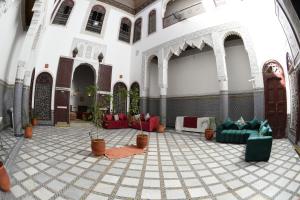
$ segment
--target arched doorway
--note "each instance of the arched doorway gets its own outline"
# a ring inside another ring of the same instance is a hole
[[[52,118],[51,113],[51,109],[52,89],[53,80],[52,75],[46,72],[44,72],[40,74],[39,74],[36,80],[35,89],[34,108],[34,112],[37,117],[41,122],[46,121],[50,122]]]
[[[116,113],[127,113],[127,87],[124,83],[120,82],[118,82],[114,85],[113,92],[113,112]]]
[[[287,116],[287,109],[286,90],[284,72],[282,67],[278,62],[274,60],[270,60],[265,63],[263,67],[264,88],[265,100],[265,118],[268,120],[273,132],[273,137],[278,139],[285,137],[285,133]]]
[[[93,97],[86,92],[88,86],[95,86],[95,71],[93,67],[91,65],[87,64],[81,64],[74,70],[71,88],[70,107],[70,120],[88,120],[91,112],[91,107],[93,103]]]
[[[130,93],[131,91],[130,95],[131,94],[140,96],[140,87],[138,83],[136,82],[132,83],[132,84],[130,88]],[[140,101],[137,101],[139,102],[133,100],[131,96],[130,97],[130,114],[136,114],[138,113],[134,113],[134,109],[132,109],[136,107],[135,105],[139,106],[137,107],[140,108]]]

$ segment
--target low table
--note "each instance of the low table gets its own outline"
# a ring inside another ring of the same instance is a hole
[[[199,132],[204,133],[205,131],[205,129],[207,129],[209,125],[209,120],[212,119],[215,123],[215,118],[213,117],[201,117],[197,118],[197,127],[195,128],[184,127],[184,117],[189,117],[187,116],[178,116],[177,118],[176,116],[175,130],[178,131],[184,131]],[[213,123],[211,128],[214,130],[216,129],[216,125],[217,124]]]

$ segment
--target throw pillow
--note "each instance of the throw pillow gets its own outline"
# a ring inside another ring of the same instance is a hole
[[[268,133],[268,128],[266,126],[262,126],[259,131],[259,135],[264,136],[266,136],[264,135]]]
[[[108,114],[107,116],[106,114],[106,120],[108,121],[112,121],[113,119],[113,115],[112,114]]]
[[[223,124],[224,125],[224,129],[238,130],[239,129],[237,125],[229,118],[227,118]]]
[[[249,123],[251,127],[249,127],[253,130],[258,130],[260,128],[260,124],[259,119],[258,121],[255,117],[253,120],[249,121]]]
[[[261,123],[260,128],[264,126],[267,127],[268,123],[268,120],[265,120],[265,121]]]
[[[145,119],[147,122],[150,118],[150,114],[148,112],[145,117]]]
[[[140,116],[140,114],[136,114],[138,115],[134,115],[135,120],[139,120]]]
[[[119,115],[117,114],[115,115],[114,116],[114,120],[117,121],[119,120]]]
[[[119,119],[122,120],[126,120],[126,115],[124,113],[120,113],[119,115]]]
[[[235,123],[238,127],[240,130],[244,129],[244,127],[246,124],[246,123],[241,115],[240,119],[235,122]]]

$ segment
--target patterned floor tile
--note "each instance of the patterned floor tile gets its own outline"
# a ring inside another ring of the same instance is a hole
[[[124,199],[191,199],[238,200],[247,199],[264,200],[277,199],[281,200],[288,199],[298,200],[300,195],[300,160],[287,139],[273,140],[272,152],[269,162],[248,163],[244,161],[245,145],[224,144],[206,140],[203,134],[185,132],[177,133],[171,129],[163,134],[150,133],[149,151],[144,154],[116,160],[109,160],[104,157],[95,157],[91,154],[89,137],[86,133],[91,130],[93,126],[75,127],[71,126],[66,128],[46,127],[34,127],[34,137],[30,140],[23,141],[9,170],[12,180],[11,192],[5,200],[18,198],[24,200],[35,199],[65,200]],[[101,135],[105,140],[108,147],[113,147],[131,144],[135,144],[135,139],[138,131],[131,129],[101,131]],[[6,147],[10,146],[5,154],[7,158],[10,152],[18,142],[18,139],[14,138],[12,132],[6,131]],[[4,155],[1,150],[0,157]],[[0,196],[4,193],[0,192]]]

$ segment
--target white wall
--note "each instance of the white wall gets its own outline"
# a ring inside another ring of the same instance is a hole
[[[217,77],[217,71],[216,62],[213,50],[210,47],[210,50],[201,51],[199,50],[190,50],[197,54],[172,59],[169,61],[168,74],[168,91],[167,93],[169,97],[186,96],[197,96],[211,94],[219,94],[219,85]]]
[[[252,91],[253,89],[252,83],[248,81],[253,78],[251,78],[251,73],[249,59],[248,55],[243,44],[243,40],[235,40],[233,41],[226,41],[225,45],[226,63],[228,78],[228,88],[229,92],[243,92]]]
[[[17,66],[19,54],[22,47],[23,41],[24,41],[26,32],[23,31],[21,15],[21,1],[14,1],[12,5],[9,8],[7,12],[0,16],[0,22],[1,27],[0,32],[0,73],[0,79],[5,81],[9,84],[14,84]]]

